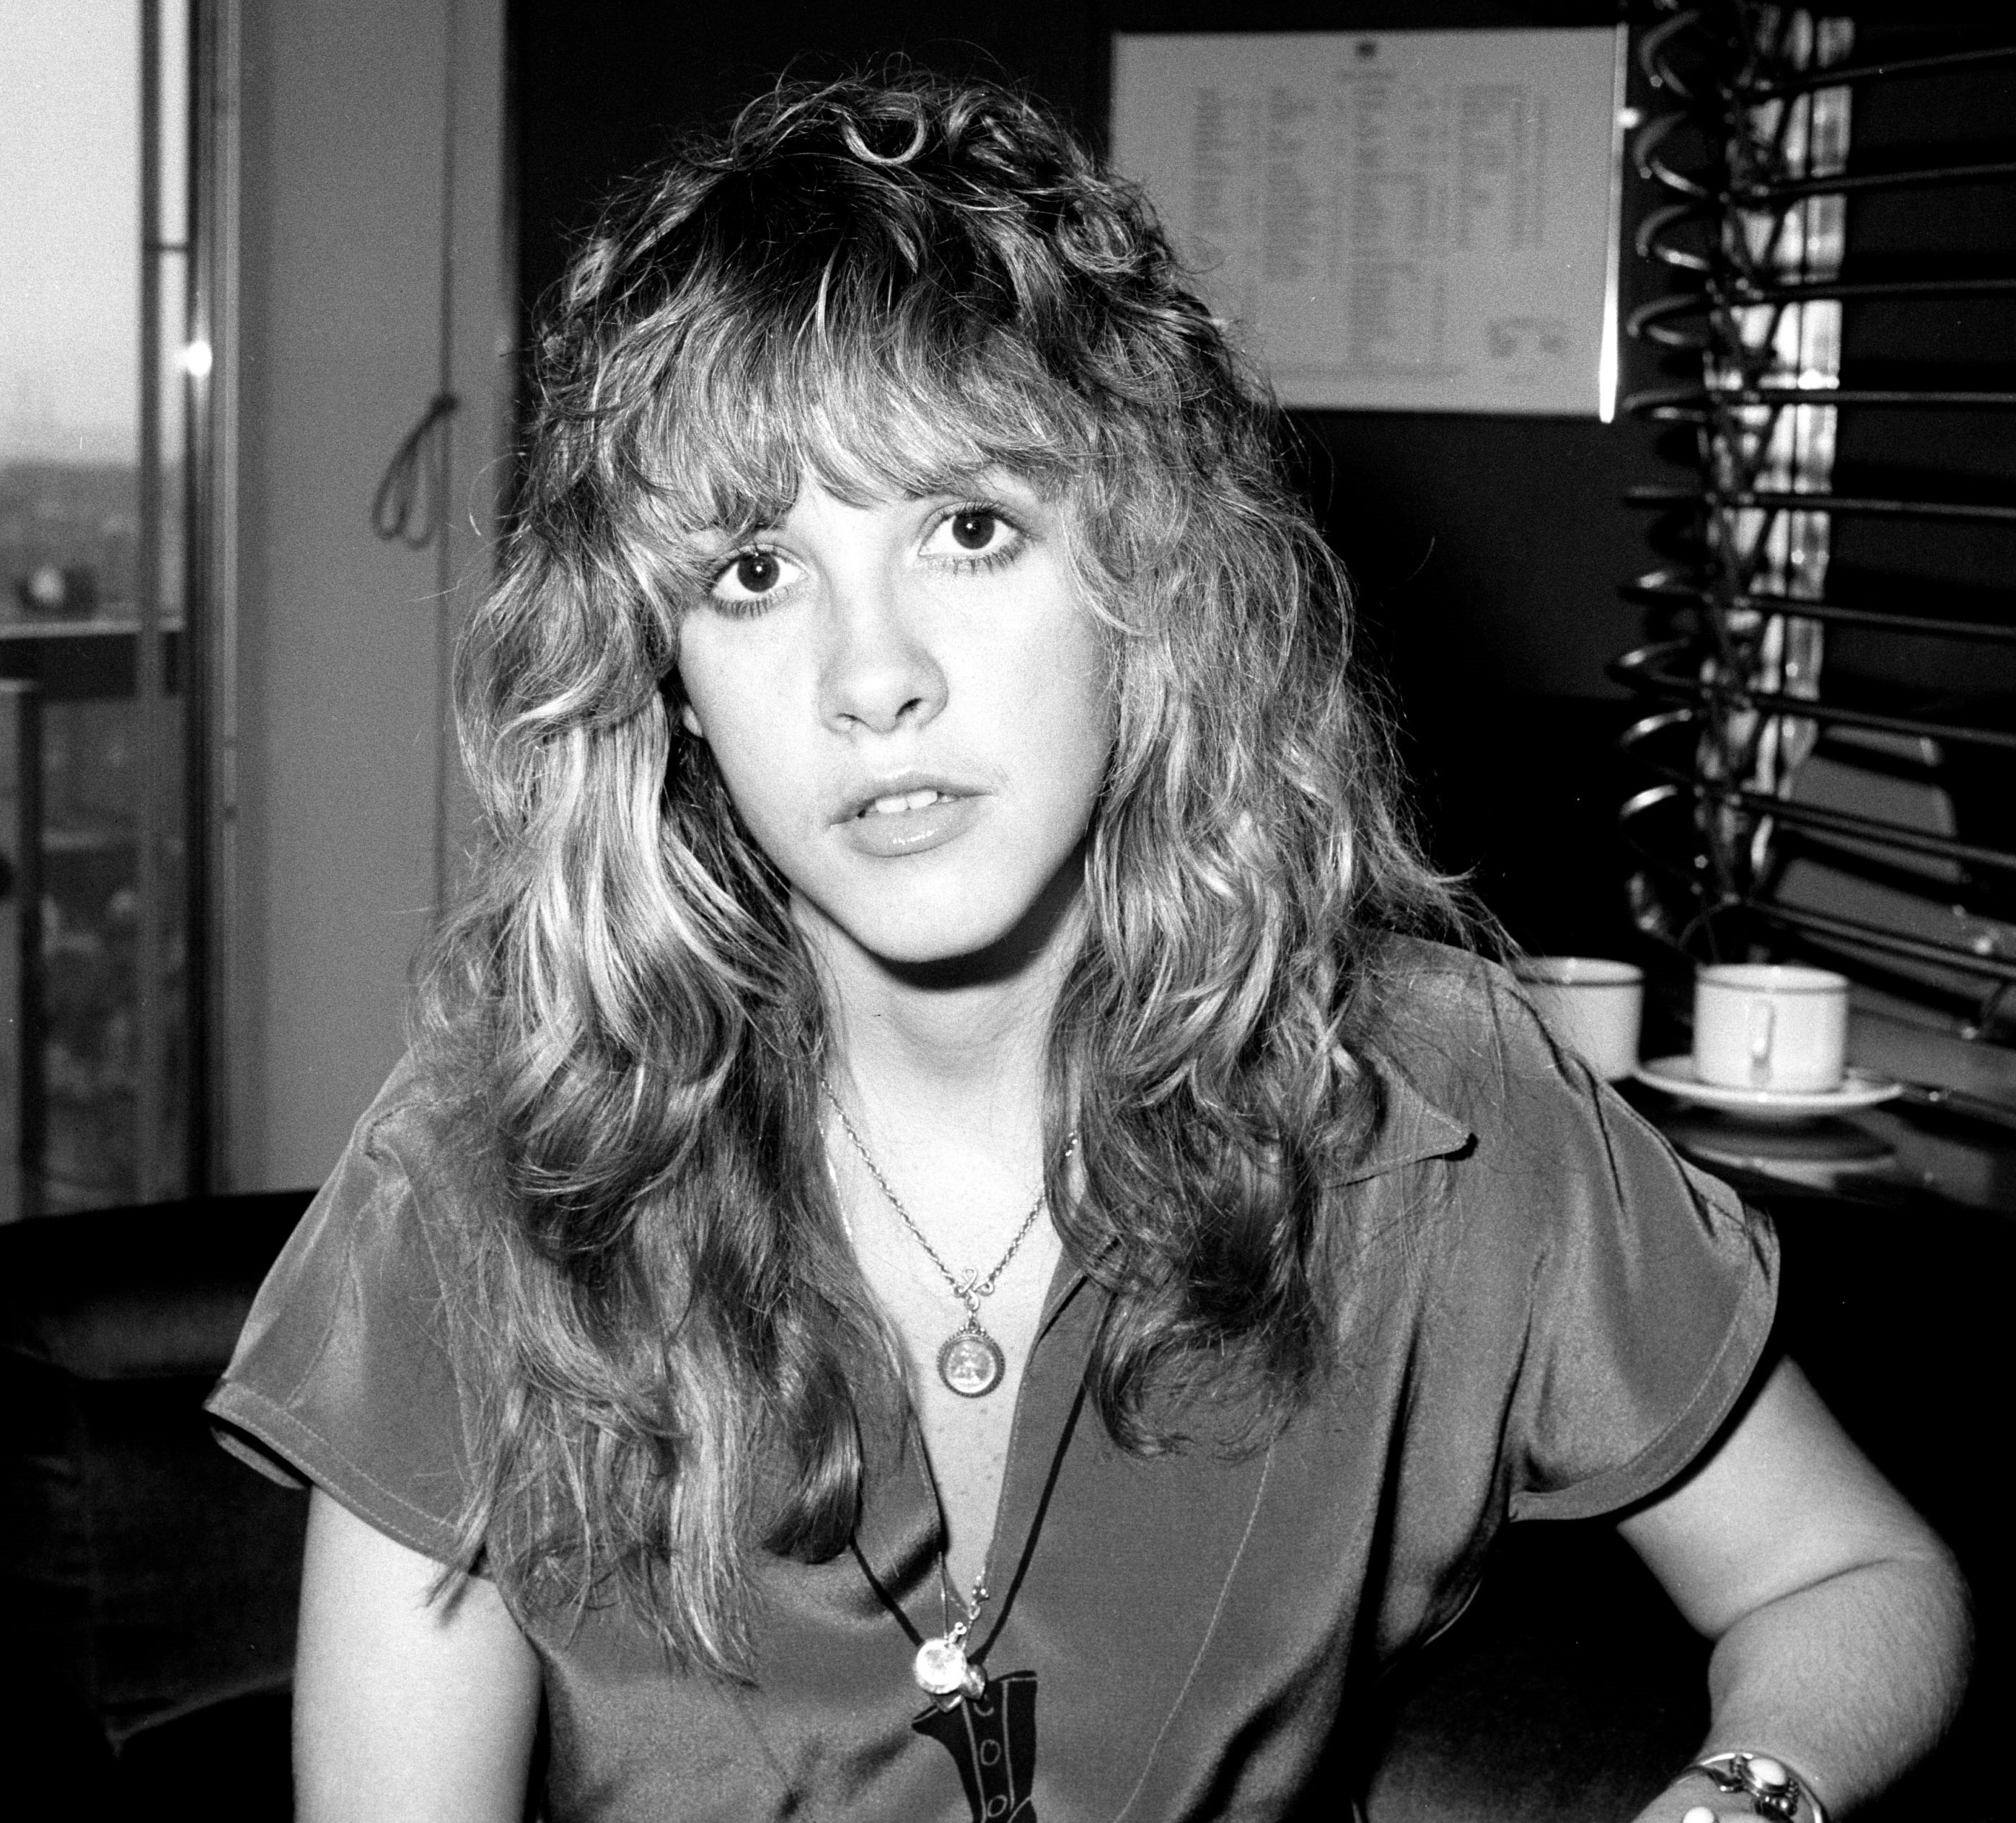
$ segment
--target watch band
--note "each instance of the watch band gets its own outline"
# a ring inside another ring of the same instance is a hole
[[[1748,1750],[1733,1750],[1708,1755],[1688,1769],[1705,1774],[1724,1793],[1744,1793],[1755,1813],[1779,1823],[1829,1823],[1824,1810],[1810,1791],[1784,1762],[1773,1756]]]

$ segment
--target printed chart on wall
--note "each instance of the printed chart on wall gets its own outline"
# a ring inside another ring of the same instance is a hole
[[[1615,388],[1621,34],[1600,29],[1298,34],[1118,34],[1115,41],[1112,153],[1118,168],[1145,186],[1212,307],[1263,367],[1287,406],[1609,416]]]

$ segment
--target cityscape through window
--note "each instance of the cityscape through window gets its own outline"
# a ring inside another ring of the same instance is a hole
[[[186,0],[76,6],[73,0],[9,0],[0,92],[0,1219],[171,1198],[189,1187],[190,985],[183,715],[191,383],[207,370],[207,346],[189,336],[190,22]]]

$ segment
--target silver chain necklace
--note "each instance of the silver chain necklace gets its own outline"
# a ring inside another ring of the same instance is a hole
[[[1003,1350],[979,1321],[979,1300],[991,1295],[1045,1206],[1047,1191],[1040,1191],[1000,1260],[983,1279],[974,1271],[957,1275],[933,1246],[880,1169],[830,1085],[822,1075],[819,1087],[867,1170],[910,1234],[942,1275],[952,1293],[967,1307],[967,1321],[943,1343],[937,1354],[937,1372],[948,1389],[962,1397],[977,1398],[991,1393],[1005,1377],[1006,1364]]]

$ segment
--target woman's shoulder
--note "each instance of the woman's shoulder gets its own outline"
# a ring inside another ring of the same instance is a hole
[[[1365,1023],[1366,1055],[1405,1104],[1424,1105],[1467,1140],[1456,1156],[1469,1167],[1458,1174],[1497,1210],[1530,1202],[1536,1226],[1552,1229],[1561,1204],[1603,1187],[1643,1197],[1657,1186],[1661,1196],[1704,1206],[1719,1221],[1738,1222],[1741,1201],[1726,1185],[1684,1163],[1649,1121],[1547,1030],[1508,967],[1478,954],[1412,939],[1393,939],[1367,971],[1375,1002]]]
[[[449,1221],[477,1192],[485,1169],[485,1139],[476,1100],[445,1068],[414,1048],[401,1057],[356,1123],[324,1192],[354,1201],[361,1192],[391,1192],[434,1224]]]
[[[472,1212],[482,1206],[481,1162],[465,1106],[419,1055],[409,1052],[399,1062],[359,1118],[268,1283],[269,1293],[284,1285],[297,1300],[317,1278],[351,1285],[364,1285],[393,1303],[434,1303],[464,1273],[473,1242]]]
[[[1507,1117],[1509,1102],[1538,1088],[1585,1095],[1589,1089],[1546,1033],[1508,968],[1478,953],[1413,937],[1387,937],[1368,959],[1364,973],[1363,1043],[1375,1060],[1398,1072],[1428,1103],[1471,1127],[1496,1124]]]
[[[1740,1199],[1726,1185],[1683,1161],[1648,1120],[1550,1034],[1508,968],[1480,955],[1410,939],[1395,939],[1376,962],[1377,1010],[1368,1050],[1377,1069],[1467,1137],[1458,1157],[1471,1167],[1461,1174],[1499,1216],[1514,1206],[1528,1206],[1536,1232],[1557,1232],[1564,1206],[1690,1206],[1710,1223],[1735,1230],[1745,1224]]]
[[[1404,994],[1415,1012],[1457,1026],[1485,1018],[1498,1000],[1508,994],[1517,998],[1517,987],[1508,969],[1478,951],[1420,937],[1390,933],[1381,937],[1366,958],[1366,973],[1379,989],[1389,994]]]
[[[467,1122],[468,1098],[453,1084],[446,1069],[416,1048],[407,1049],[355,1123],[349,1147],[365,1147],[420,1159],[436,1156],[455,1145]]]

